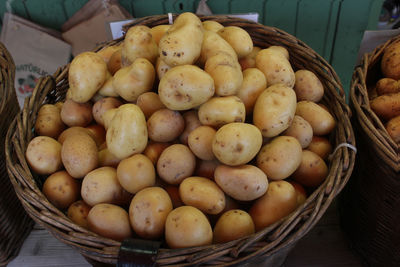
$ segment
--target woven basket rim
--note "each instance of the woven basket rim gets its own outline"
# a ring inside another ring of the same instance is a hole
[[[24,155],[27,144],[33,137],[32,129],[36,114],[41,104],[62,99],[68,86],[66,79],[69,65],[61,67],[53,76],[42,77],[37,84],[32,95],[25,103],[24,108],[14,120],[8,131],[6,139],[6,148],[7,164],[14,186],[30,216],[38,223],[49,230],[56,238],[76,248],[86,257],[103,263],[116,263],[120,242],[99,236],[73,223],[60,211],[50,204],[39,189],[38,185],[27,164]],[[353,169],[355,160],[355,152],[347,147],[342,147],[335,152],[329,165],[329,175],[325,182],[308,197],[307,201],[289,216],[257,233],[251,236],[223,244],[216,244],[208,246],[183,249],[160,249],[155,261],[159,265],[179,264],[183,266],[205,263],[211,264],[228,265],[246,262],[257,256],[267,257],[288,246],[292,245],[308,232],[322,216],[334,198],[343,188],[347,182]],[[335,144],[348,143],[355,147],[354,135],[350,121],[351,112],[345,101],[343,88],[337,75],[331,66],[320,56],[307,45],[293,36],[279,29],[242,19],[225,16],[199,16],[203,20],[215,20],[225,25],[232,25],[239,26],[247,30],[253,38],[255,45],[264,44],[263,47],[278,44],[286,47],[291,55],[291,63],[295,66],[316,66],[314,70],[319,78],[322,79],[326,92],[324,100],[339,122],[334,134]],[[160,15],[147,17],[136,20],[128,26],[139,25],[153,26],[168,23],[168,15]],[[122,38],[107,43],[98,47],[95,51],[107,46],[120,42]]]

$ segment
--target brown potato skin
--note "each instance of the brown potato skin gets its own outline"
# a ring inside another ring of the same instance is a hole
[[[44,104],[39,110],[37,118],[35,124],[35,131],[38,135],[47,136],[57,139],[58,137],[65,128],[65,124],[62,121],[60,113],[62,109],[57,106],[50,104]]]
[[[311,141],[311,142],[307,148],[307,150],[309,150],[315,153],[321,157],[322,159],[327,160],[329,155],[331,154],[333,150],[332,146],[330,142],[326,137],[314,136],[313,137]]]
[[[372,110],[377,114],[377,116],[384,120],[389,120],[394,117],[400,115],[400,93],[395,93],[393,94],[387,94],[379,96],[370,101],[370,105]]]
[[[120,100],[114,97],[106,97],[101,99],[94,104],[92,109],[93,117],[97,123],[104,126],[103,114],[109,109],[118,108],[122,103]]]
[[[146,147],[146,148],[143,152],[143,154],[149,158],[152,161],[153,165],[156,165],[159,158],[161,154],[167,147],[171,145],[170,143],[153,142],[151,141]]]
[[[400,42],[395,42],[390,45],[385,49],[381,62],[381,69],[384,77],[393,79],[398,80],[400,79]]]
[[[183,114],[183,118],[185,122],[185,128],[181,135],[180,134],[179,140],[182,144],[187,145],[188,143],[188,137],[191,132],[198,127],[202,125],[198,117],[198,114],[196,110],[191,110],[184,113]]]
[[[295,115],[291,124],[288,129],[285,130],[282,134],[282,135],[295,137],[300,143],[303,149],[307,147],[308,147],[312,140],[313,135],[313,131],[311,125],[305,120],[301,117],[297,115]]]
[[[400,82],[396,80],[389,78],[383,78],[379,80],[378,81],[376,85],[376,89],[378,96],[386,94],[399,93],[400,91]]]
[[[297,101],[308,100],[308,101],[319,102],[322,98],[324,94],[324,89],[322,83],[314,73],[308,70],[302,69],[304,70],[299,70],[295,72],[295,80],[294,89],[297,97]]]
[[[148,119],[152,114],[161,109],[162,109],[166,108],[164,104],[160,101],[159,95],[153,92],[145,92],[139,96],[136,103],[144,113],[146,119]]]
[[[328,168],[326,164],[323,159],[313,152],[308,150],[303,150],[302,155],[302,160],[300,165],[297,169],[292,175],[291,178],[298,182],[304,186],[309,187],[316,187],[320,185],[324,181],[328,174]]]
[[[147,121],[148,136],[152,141],[159,142],[170,142],[180,136],[184,129],[184,120],[182,116],[178,111],[174,111],[167,109],[160,109],[153,113]]]
[[[85,127],[86,126],[90,124],[93,119],[92,110],[92,106],[89,102],[83,103],[79,103],[75,102],[69,99],[64,102],[64,103],[60,113],[62,121],[67,125],[70,127],[77,126]]]
[[[82,200],[78,200],[70,205],[67,212],[67,216],[75,223],[82,227],[86,228],[86,230],[89,226],[88,225],[87,217],[91,208],[89,205]]]
[[[255,227],[253,221],[250,215],[244,210],[234,209],[235,210],[230,210],[222,214],[218,220],[214,228],[213,233],[214,243],[224,243],[244,237],[255,233]]]
[[[391,138],[397,143],[400,143],[400,116],[397,116],[393,118],[386,124],[386,129]]]

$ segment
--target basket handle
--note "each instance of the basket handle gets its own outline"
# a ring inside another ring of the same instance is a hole
[[[151,266],[156,266],[155,260],[159,249],[161,244],[161,242],[145,240],[129,238],[123,241],[121,245],[118,257],[117,267],[133,267],[138,266],[142,267]]]

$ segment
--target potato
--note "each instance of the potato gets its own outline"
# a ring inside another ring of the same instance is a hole
[[[311,143],[313,136],[313,131],[311,125],[305,120],[301,117],[297,115],[295,115],[293,119],[292,123],[289,128],[285,130],[282,134],[282,135],[295,137],[299,142],[301,144],[302,148],[306,148]]]
[[[399,66],[400,62],[400,55],[399,51],[400,47],[400,43],[399,42],[395,42],[385,48],[381,62],[381,69],[384,77],[393,79],[398,80],[400,79],[400,70]]]
[[[193,13],[186,12],[181,14],[177,17],[172,25],[159,41],[159,53],[162,60],[168,65],[173,66],[191,64],[195,63],[200,55],[201,48],[203,40],[203,27],[199,18]]]
[[[278,135],[287,129],[291,124],[296,111],[296,95],[294,90],[282,84],[277,84],[270,86],[260,94],[255,104],[253,112],[253,124],[258,127],[264,137],[273,137]]]
[[[195,207],[207,214],[218,214],[224,209],[225,205],[225,199],[224,192],[220,189],[216,183],[211,180],[207,178],[201,177],[189,177],[184,179],[179,186],[179,194],[183,203],[187,205]]]
[[[130,196],[123,188],[120,184],[117,177],[117,172],[115,168],[109,167],[100,167],[88,173],[84,178],[82,182],[81,193],[82,198],[88,205],[93,206],[100,203],[106,203],[115,204],[119,205],[127,203],[129,200]]]
[[[98,91],[92,98],[92,99],[93,102],[97,102],[99,100],[93,100],[96,96],[97,95],[99,95],[103,97],[118,97],[118,95],[113,86],[114,77],[110,75],[111,76],[107,78],[103,85]]]
[[[155,71],[153,66],[150,61],[144,58],[137,58],[131,65],[122,68],[115,73],[113,79],[113,87],[116,93],[120,96],[125,100],[129,102],[135,102],[140,95],[152,89],[155,78]]]
[[[174,209],[178,207],[183,206],[184,204],[181,199],[179,195],[179,187],[174,185],[165,185],[163,187],[168,194],[170,198]]]
[[[198,115],[199,119],[202,124],[215,127],[219,127],[225,124],[236,122],[244,122],[246,116],[245,107],[242,101],[236,96],[227,96],[223,97],[214,97],[209,100],[199,107]]]
[[[184,65],[171,68],[161,79],[158,88],[158,92],[162,103],[168,108],[172,110],[189,110],[202,104],[212,97],[215,91],[213,78],[208,73],[197,67],[192,65]]]
[[[160,57],[158,57],[156,62],[156,66],[155,67],[158,79],[161,80],[161,79],[165,74],[167,71],[171,69],[171,66],[167,65]]]
[[[262,48],[253,46],[251,53],[244,57],[239,59],[239,64],[241,65],[242,71],[246,70],[248,68],[256,68],[256,63],[255,59],[257,54],[261,49]],[[264,77],[265,79],[265,76]]]
[[[66,138],[67,138],[70,136],[81,133],[85,134],[89,134],[90,136],[89,130],[85,128],[79,126],[75,126],[66,129],[60,134],[57,140],[60,144],[63,144]]]
[[[47,199],[56,207],[62,210],[66,209],[74,202],[78,200],[79,196],[79,188],[80,186],[77,180],[72,177],[65,171],[58,171],[49,176],[44,182],[42,190]]]
[[[147,145],[148,135],[146,123],[144,115],[140,108],[136,105],[132,104],[125,104],[120,106],[111,121],[107,131],[106,137],[107,147],[110,152],[120,159],[123,159],[135,154],[142,153]]]
[[[302,155],[302,160],[300,166],[296,170],[291,176],[294,180],[307,187],[316,187],[320,185],[324,181],[328,174],[328,168],[326,164],[323,159],[313,152],[307,150],[303,150]]]
[[[113,239],[121,242],[125,239],[131,237],[132,233],[129,222],[129,218],[128,214],[124,209],[120,207],[115,205],[102,203],[103,204],[98,204],[91,209],[88,215],[88,225],[90,230],[104,237]]]
[[[125,159],[120,162],[117,168],[117,177],[120,184],[125,190],[133,194],[135,194],[144,188],[152,186],[155,184],[156,175],[154,166],[150,159],[145,156],[141,154],[137,154]]]
[[[328,157],[332,152],[333,151],[332,146],[327,138],[318,136],[313,136],[312,140],[307,149],[315,153],[325,160],[329,158]]]
[[[99,55],[100,55],[107,64],[108,64],[109,60],[110,60],[112,55],[117,51],[121,49],[120,46],[121,45],[113,45],[105,47],[95,53]]]
[[[232,47],[235,51],[239,59],[244,57],[248,55],[252,52],[253,47],[253,43],[251,38],[249,34],[243,29],[239,27],[235,26],[226,26],[218,31],[218,34],[228,42]]]
[[[212,142],[214,137],[216,133],[216,130],[211,127],[207,126],[200,126],[192,131],[189,135],[188,138],[188,145],[192,152],[199,158],[203,160],[211,160],[215,159],[215,157],[212,151]]]
[[[297,206],[301,206],[305,202],[307,198],[307,194],[306,191],[302,185],[294,181],[289,181],[289,182],[294,188],[296,192],[297,198]]]
[[[79,126],[84,127],[90,124],[93,119],[92,112],[92,105],[89,103],[79,103],[75,102],[72,100],[66,100],[62,107],[60,115],[63,122],[70,127],[75,126]]]
[[[102,86],[106,80],[107,74],[107,65],[101,56],[93,52],[84,52],[75,57],[70,64],[68,74],[68,80],[70,88],[71,98],[74,102],[83,103],[89,101]],[[90,65],[90,68],[86,67]]]
[[[230,123],[223,126],[218,130],[213,139],[212,150],[217,159],[221,162],[227,165],[234,166],[245,164],[252,160],[256,156],[262,145],[262,136],[260,131],[254,125],[245,123]]]
[[[100,147],[106,140],[106,132],[103,126],[96,124],[92,124],[86,127],[86,130],[87,128],[89,134],[93,139],[98,147]]]
[[[237,93],[237,96],[241,99],[245,106],[246,112],[247,115],[252,114],[255,103],[260,94],[265,90],[267,86],[267,82],[265,76],[261,71],[256,68],[248,68],[243,71],[243,80],[242,84]]]
[[[199,61],[198,63],[203,66],[209,58],[218,54],[223,53],[230,55],[232,58],[237,59],[237,55],[232,46],[219,35],[215,32],[211,31],[204,31],[204,34]]]
[[[237,200],[246,201],[250,201],[260,197],[267,191],[268,186],[268,182],[267,177],[263,171],[255,166],[251,165],[243,165],[234,167],[223,165],[219,165],[215,170],[215,181],[222,189],[226,194],[233,198]]]
[[[50,104],[46,104],[41,106],[38,113],[35,124],[35,132],[39,135],[44,136],[48,136],[55,139],[60,135],[63,130],[64,132],[65,126],[62,121],[60,113],[61,109],[55,105]]]
[[[44,136],[37,136],[30,141],[25,154],[27,162],[33,171],[41,175],[46,175],[51,174],[62,168],[61,153],[61,144],[54,139],[50,137]]]
[[[400,92],[400,81],[395,80],[390,78],[381,78],[376,84],[376,90],[378,95],[391,94]]]
[[[220,53],[208,58],[205,64],[204,70],[209,74],[210,74],[214,81],[216,95],[220,96],[224,96],[235,95],[241,86],[243,81],[243,77],[240,66],[236,58],[234,58],[228,54],[224,53]]]
[[[391,138],[397,143],[399,143],[400,141],[400,116],[397,116],[393,118],[386,124],[386,129]]]
[[[158,55],[158,47],[155,41],[152,36],[150,28],[146,26],[142,25],[137,25],[130,28],[125,35],[125,38],[121,50],[122,66],[125,67],[130,65],[134,62],[139,58],[144,58],[154,64],[156,59]]]
[[[336,125],[336,122],[332,115],[326,110],[317,104],[313,102],[309,101],[301,101],[297,103],[296,111],[296,115],[300,116],[304,119],[309,122],[313,130],[313,135],[326,135],[333,131]]]
[[[324,94],[324,88],[321,82],[316,75],[312,72],[308,70],[303,69],[295,72],[295,80],[294,89],[297,97],[297,101],[301,101],[306,100],[315,102],[319,102],[322,98]]]
[[[98,166],[98,151],[97,146],[93,138],[88,135],[90,134],[81,133],[77,133],[66,138],[62,145],[61,154],[61,158],[65,168],[70,175],[75,178],[82,178],[88,173],[94,169]]]
[[[150,31],[152,35],[153,39],[156,43],[158,46],[160,40],[163,36],[169,29],[172,26],[170,25],[158,25],[151,28]]]
[[[104,112],[102,117],[103,119],[103,125],[106,131],[107,131],[109,127],[111,124],[111,122],[117,112],[118,108],[110,108],[110,109]]]
[[[101,99],[94,104],[92,110],[93,117],[97,123],[104,126],[104,123],[103,116],[106,111],[110,109],[117,108],[121,105],[122,105],[122,103],[119,99],[112,97],[107,97]]]
[[[296,138],[289,136],[278,136],[269,143],[263,146],[260,151],[257,157],[257,167],[264,171],[267,176],[269,180],[280,180],[285,179],[291,175],[300,165],[302,160],[302,148],[299,142]]]
[[[375,98],[370,101],[370,105],[371,109],[375,112],[378,117],[384,120],[389,120],[395,117],[400,115],[400,93],[395,93],[391,94],[387,94],[379,96]]]
[[[256,57],[256,67],[262,71],[265,76],[269,86],[279,83],[286,85],[288,87],[293,88],[295,81],[295,75],[290,63],[283,53],[274,49],[267,48],[259,51]]]
[[[159,142],[169,142],[179,137],[179,135],[183,132],[184,128],[184,120],[182,116],[178,111],[174,111],[167,109],[160,109],[152,114],[147,121],[148,136],[152,141]]]
[[[161,179],[170,184],[180,184],[182,180],[192,175],[194,171],[196,163],[195,157],[188,147],[184,145],[180,144],[173,144],[163,150],[157,162],[157,172]]]
[[[148,157],[153,164],[154,165],[156,164],[160,156],[164,149],[171,145],[168,143],[154,142],[150,142],[146,147],[143,153],[144,155]]]
[[[165,237],[167,244],[170,248],[182,248],[200,246],[205,245],[209,245],[212,243],[213,235],[211,226],[206,216],[198,209],[194,207],[188,206],[183,206],[177,208],[173,210],[168,214],[165,226]]]
[[[99,161],[98,166],[101,167],[105,167],[107,166],[116,168],[120,162],[121,160],[111,153],[108,149],[109,148],[104,148],[100,150],[98,155]]]
[[[145,92],[138,97],[136,103],[144,113],[146,119],[148,119],[152,114],[158,110],[165,108],[165,106],[161,101],[159,95],[153,92]]]
[[[204,30],[209,31],[217,32],[224,27],[223,25],[215,21],[209,20],[207,20],[202,22]]]
[[[220,164],[221,163],[217,160],[208,160],[210,161],[202,160],[198,160],[196,164],[196,168],[194,174],[196,176],[205,177],[210,179],[214,179],[214,174],[215,170]]]
[[[89,227],[87,218],[91,207],[86,203],[82,200],[78,200],[70,205],[67,212],[67,215],[73,222],[82,227],[87,228]]]
[[[255,227],[252,219],[250,215],[244,210],[234,209],[235,210],[230,210],[222,214],[218,220],[214,228],[213,233],[213,237],[214,243],[223,243],[238,239],[247,236],[251,235],[255,233]]]
[[[285,47],[281,46],[271,46],[267,48],[270,50],[268,51],[274,51],[272,52],[278,53],[285,57],[288,61],[289,59],[289,53],[287,49]]]
[[[107,64],[107,68],[111,75],[114,75],[122,66],[122,53],[121,51],[122,49],[120,45],[119,47],[111,56]]]
[[[138,192],[132,199],[129,209],[129,216],[131,225],[134,230],[140,237],[148,239],[155,239],[159,238],[164,234],[165,224],[168,214],[173,210],[172,202],[167,192],[163,189],[159,187],[148,187]]]
[[[185,124],[185,128],[181,135],[180,134],[179,140],[181,143],[187,145],[188,143],[188,137],[191,132],[198,127],[201,126],[201,122],[199,121],[198,114],[196,110],[191,110],[186,112],[182,114]]]
[[[295,190],[293,186],[289,183],[285,181],[274,181],[269,184],[267,192],[260,198],[256,200],[250,209],[249,213],[252,218],[257,232],[271,225],[276,222],[285,217],[295,210],[297,206],[297,195]]]

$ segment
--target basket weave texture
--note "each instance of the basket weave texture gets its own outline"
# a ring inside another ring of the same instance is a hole
[[[384,125],[371,109],[369,102],[371,92],[370,90],[382,76],[380,68],[381,59],[386,48],[394,42],[400,42],[400,35],[377,47],[373,52],[364,55],[362,62],[354,71],[352,79],[350,98],[351,106],[354,111],[353,124],[357,139],[359,152],[353,176],[340,199],[340,205],[342,224],[350,237],[356,250],[361,254],[367,264],[373,266],[400,266],[400,211],[399,207],[400,203],[400,162],[399,145],[394,142],[387,132]]]
[[[13,119],[19,111],[19,107],[14,87],[15,69],[14,63],[11,56],[4,45],[0,42],[0,132],[1,136],[0,149],[0,231],[1,235],[0,242],[0,266],[5,265],[17,255],[22,244],[26,237],[29,233],[33,225],[32,221],[23,208],[15,193],[14,189],[8,176],[6,168],[5,145],[4,141],[9,127]]]
[[[253,235],[237,240],[222,244],[182,249],[173,249],[161,248],[153,260],[160,266],[170,265],[189,266],[198,264],[205,265],[225,265],[242,264],[257,261],[264,265],[278,266],[283,262],[290,248],[316,224],[337,194],[341,191],[347,182],[353,169],[355,160],[355,152],[347,147],[340,147],[333,155],[329,163],[329,173],[325,182],[308,197],[307,201],[288,217]],[[110,239],[101,237],[71,222],[64,213],[54,207],[40,191],[43,177],[39,177],[32,173],[27,164],[24,155],[28,143],[33,137],[32,129],[40,106],[45,103],[52,103],[64,99],[68,85],[68,65],[61,68],[51,77],[42,78],[38,83],[30,99],[25,104],[23,111],[18,115],[9,129],[6,142],[7,164],[16,190],[24,206],[33,219],[47,229],[63,242],[72,246],[79,250],[82,255],[89,259],[105,263],[116,263],[121,243]],[[344,92],[337,75],[330,65],[320,56],[305,44],[296,38],[278,29],[241,19],[224,16],[201,16],[201,20],[215,20],[226,26],[239,26],[246,30],[251,36],[255,45],[264,48],[274,45],[280,45],[286,47],[290,54],[290,60],[294,69],[308,69],[315,73],[324,85],[325,91],[323,102],[329,109],[337,121],[337,126],[331,136],[331,142],[335,147],[342,143],[348,143],[354,146],[355,142],[353,131],[350,122],[350,110],[344,99]],[[136,20],[126,27],[137,25],[146,25],[150,27],[162,24],[168,24],[168,15],[148,17]],[[104,44],[97,49],[118,43],[121,39]]]

